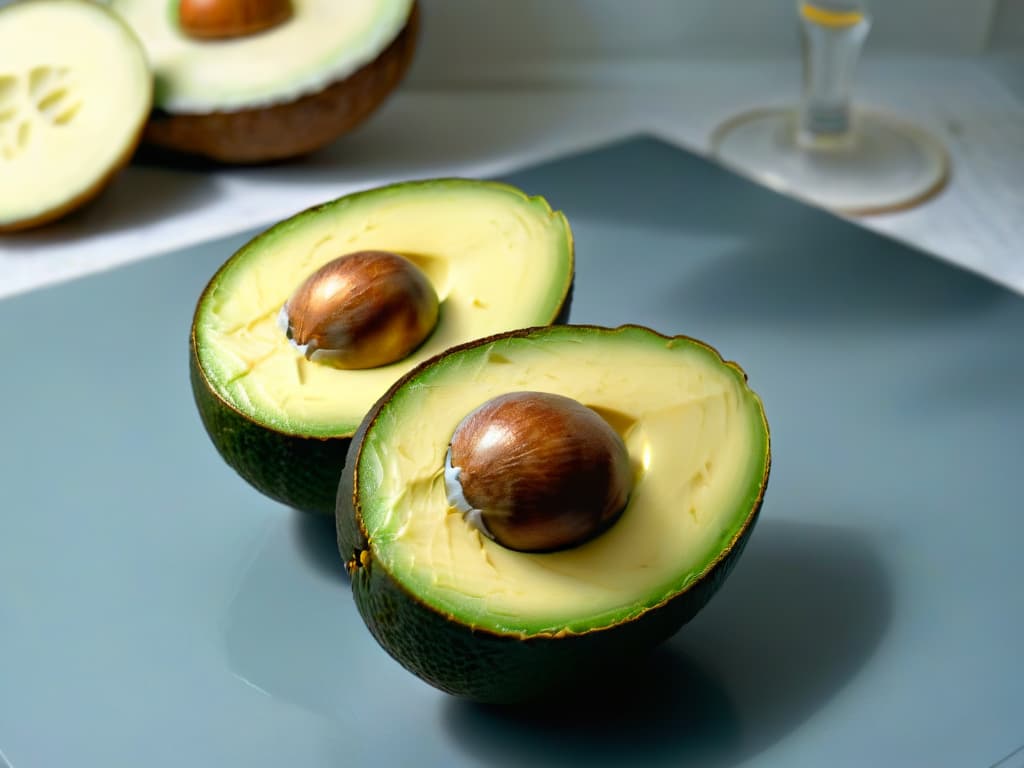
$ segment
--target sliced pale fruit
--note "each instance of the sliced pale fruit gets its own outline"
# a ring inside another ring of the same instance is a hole
[[[102,6],[83,0],[31,0],[0,8],[0,227],[0,231],[22,229],[51,221],[92,198],[132,156],[152,101],[152,79],[143,48],[131,30]]]
[[[282,21],[270,0],[223,0],[225,13],[230,5],[263,6],[264,20],[275,23],[254,34],[236,27],[232,36],[221,38],[197,36],[197,22],[188,6],[184,7],[187,33],[180,17],[178,0],[112,0],[112,6],[139,34],[152,61],[156,80],[156,107],[143,137],[144,143],[160,150],[209,158],[221,163],[249,164],[288,159],[316,151],[357,127],[375,111],[402,81],[416,51],[419,13],[414,0],[296,0],[286,5],[290,14]],[[210,34],[228,33],[227,26]],[[217,4],[218,0],[201,0],[203,4]]]

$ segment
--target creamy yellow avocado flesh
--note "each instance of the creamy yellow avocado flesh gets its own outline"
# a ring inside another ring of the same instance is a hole
[[[352,434],[370,407],[400,376],[420,362],[456,344],[522,326],[551,322],[557,313],[572,274],[572,240],[565,218],[540,198],[529,198],[517,189],[497,183],[459,180],[439,180],[399,184],[351,196],[299,215],[275,227],[237,253],[216,276],[200,304],[196,320],[196,343],[199,360],[214,390],[238,410],[275,429],[290,434],[322,437]],[[305,358],[288,340],[276,321],[280,308],[305,278],[328,261],[350,252],[379,249],[400,253],[419,265],[432,283],[441,302],[439,323],[423,345],[402,361],[374,369],[342,370]]]
[[[0,12],[0,227],[38,217],[90,192],[119,162],[125,161],[150,110],[152,82],[143,50],[132,32],[111,13],[91,3],[54,0],[13,4]]]
[[[645,329],[629,327],[591,337],[571,327],[545,328],[543,341],[519,338],[499,341],[431,367],[384,406],[363,445],[357,471],[359,499],[372,555],[418,598],[472,626],[513,633],[580,631],[616,623],[660,602],[695,579],[738,534],[758,499],[767,462],[767,429],[758,398],[747,388],[743,374],[708,348],[688,340],[669,340]],[[478,534],[446,500],[442,466],[450,437],[464,414],[496,395],[520,389],[568,395],[602,413],[623,438],[636,474],[635,487],[625,512],[609,530],[579,547],[554,553],[532,554],[511,551]]]
[[[378,56],[397,36],[409,18],[414,0],[292,0],[293,15],[286,23],[262,33],[234,40],[195,40],[182,33],[178,24],[178,0],[113,0],[112,7],[133,27],[143,41],[157,77],[157,105],[168,111],[192,113],[246,109],[286,102],[317,91],[349,75]]]

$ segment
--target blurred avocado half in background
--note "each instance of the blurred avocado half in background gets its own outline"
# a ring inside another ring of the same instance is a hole
[[[143,143],[162,150],[204,157],[222,163],[262,163],[300,156],[325,146],[369,117],[402,80],[413,58],[419,27],[419,9],[414,0],[365,0],[356,3],[321,0],[112,0],[111,7],[132,27],[142,40],[155,75],[154,111],[144,132]]]

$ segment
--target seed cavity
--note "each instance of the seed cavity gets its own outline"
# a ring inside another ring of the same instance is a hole
[[[4,74],[0,76],[0,109],[6,104],[13,101],[15,97],[18,83],[18,79],[15,75]]]
[[[30,68],[28,75],[29,93],[32,100],[36,102],[43,100],[52,89],[59,87],[60,83],[67,79],[70,72],[69,68],[43,65]]]
[[[73,83],[68,83],[67,70],[62,69],[54,77],[47,81],[48,88],[39,90],[36,99],[36,110],[54,125],[66,125],[72,121],[82,106],[82,100],[75,97]]]
[[[58,125],[67,125],[77,114],[82,105],[82,101],[79,101],[58,114],[53,119],[54,123]]]
[[[30,95],[33,101],[39,101],[42,97],[42,93],[55,76],[55,72],[54,68],[47,66],[37,66],[30,69],[28,77]]]
[[[33,123],[41,118],[54,126],[65,126],[73,122],[83,106],[83,100],[79,97],[67,67],[41,65],[30,68],[24,75],[9,73],[0,74],[0,155],[7,160],[13,160],[27,149],[35,131]],[[27,92],[28,100],[23,97]]]
[[[40,111],[47,113],[52,112],[52,108],[67,97],[68,93],[67,89],[63,87],[60,87],[50,92],[41,99],[37,106]]]
[[[399,254],[417,266],[427,277],[434,287],[439,300],[444,300],[449,293],[451,280],[449,262],[446,258],[420,253],[403,252]]]
[[[637,423],[637,417],[618,410],[603,406],[591,404],[587,404],[587,407],[594,411],[600,416],[624,439]]]

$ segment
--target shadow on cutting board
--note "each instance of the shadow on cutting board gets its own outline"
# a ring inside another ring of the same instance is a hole
[[[304,560],[310,564],[317,573],[329,579],[339,580],[348,585],[349,579],[337,543],[335,522],[333,517],[301,512],[292,510],[291,519],[291,533],[297,548]]]
[[[478,705],[456,699],[446,700],[444,721],[456,745],[488,764],[508,766],[615,765],[732,765],[757,754],[797,728],[854,677],[878,645],[887,628],[891,609],[890,591],[882,564],[866,538],[850,529],[792,522],[762,520],[733,575],[705,611],[646,662],[625,670],[612,682],[596,681],[594,689],[543,712]]]
[[[4,240],[21,247],[38,246],[41,252],[59,243],[71,243],[84,238],[128,233],[140,227],[157,225],[168,216],[185,208],[201,208],[220,196],[223,192],[212,179],[165,169],[132,166],[120,173],[98,197],[61,219],[38,229],[4,236]]]

